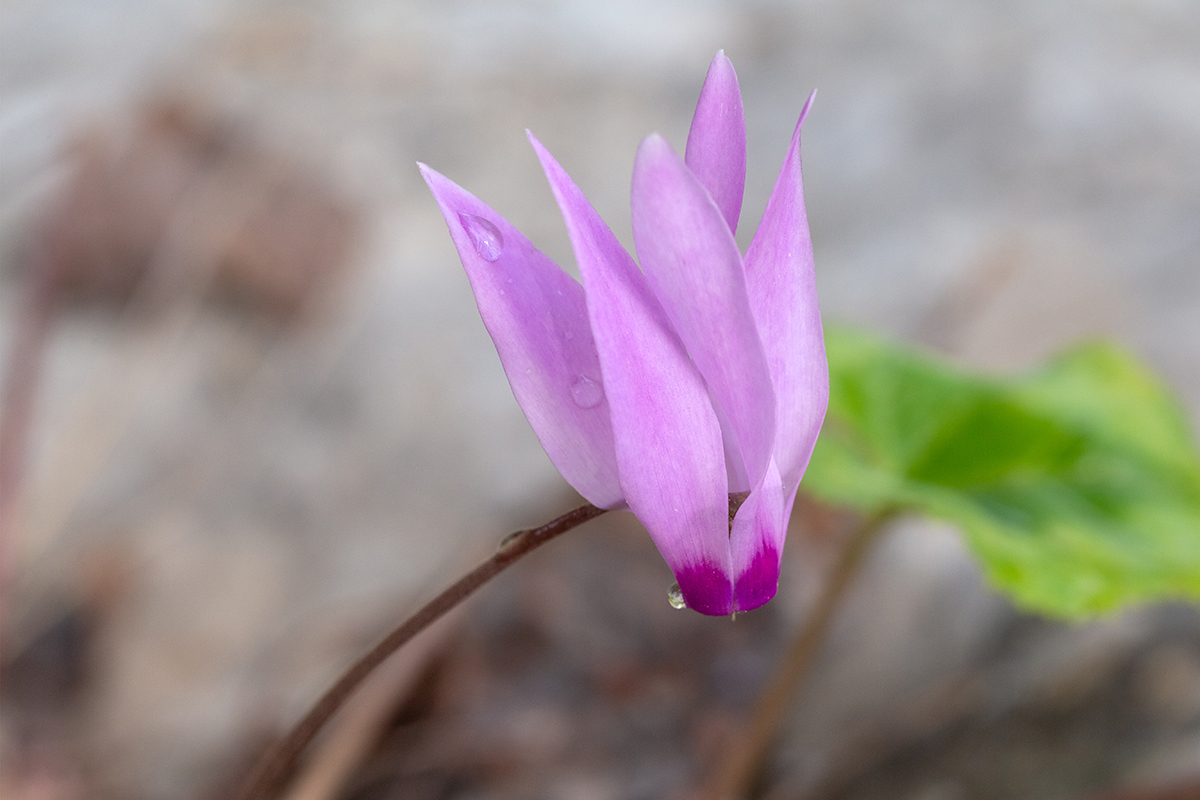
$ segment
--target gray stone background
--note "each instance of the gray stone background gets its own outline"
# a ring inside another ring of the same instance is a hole
[[[277,151],[320,172],[361,221],[350,268],[307,323],[287,331],[208,307],[153,316],[89,307],[64,312],[49,342],[32,441],[5,638],[31,638],[56,604],[69,603],[99,551],[134,566],[100,647],[99,690],[83,727],[117,797],[194,797],[213,764],[227,763],[256,719],[290,716],[405,604],[434,588],[507,530],[545,519],[570,498],[513,401],[438,213],[413,164],[423,160],[495,206],[558,262],[574,269],[565,231],[523,132],[528,127],[552,150],[627,245],[629,172],[639,139],[656,130],[681,149],[707,62],[722,47],[737,66],[748,120],[749,171],[740,238],[745,247],[764,205],[799,110],[812,87],[820,90],[803,136],[806,189],[824,315],[941,348],[982,369],[1015,370],[1086,335],[1117,336],[1156,367],[1200,424],[1200,5],[1182,0],[690,2],[507,2],[376,0],[288,2],[9,0],[0,9],[0,346],[9,353],[21,298],[22,254],[32,228],[72,173],[63,153],[78,132],[123,124],[154,94],[199,96]],[[826,731],[973,659],[1012,612],[984,588],[951,531],[910,522],[881,551],[839,630],[781,759],[794,765],[820,761]],[[1153,613],[1142,610],[1096,625],[1054,631],[1006,685],[1025,688],[1148,639]],[[1179,738],[1146,756],[1148,775],[1200,768],[1200,706]],[[1183,649],[1184,685],[1200,697],[1200,651]],[[793,589],[779,601],[799,611],[806,591]]]

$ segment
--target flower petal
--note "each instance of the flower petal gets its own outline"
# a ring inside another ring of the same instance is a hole
[[[750,611],[764,604],[774,597],[777,592],[781,558],[791,505],[784,493],[780,473],[773,458],[769,464],[762,484],[754,490],[742,505],[734,519],[730,535],[735,580],[734,597],[734,611]]]
[[[685,162],[712,197],[733,233],[736,229],[743,200],[746,169],[746,133],[744,113],[737,77],[731,61],[720,50],[711,63],[690,128],[685,150]]]
[[[483,202],[424,164],[418,165],[443,214],[473,290],[482,319],[493,340],[515,396],[550,459],[564,477],[588,502],[606,508],[620,505],[622,498],[608,401],[603,392],[601,367],[589,322],[583,288],[536,248],[510,223]]]
[[[635,162],[632,191],[632,228],[638,255],[649,283],[728,420],[743,462],[750,487],[760,484],[774,444],[775,399],[769,369],[747,293],[745,271],[733,236],[709,194],[661,136],[653,135],[641,142]]]
[[[791,144],[760,224],[745,259],[750,303],[763,341],[776,393],[776,434],[774,456],[778,464],[787,497],[794,493],[813,451],[828,403],[829,379],[817,296],[812,245],[803,196],[800,154],[800,130],[812,103],[814,94],[805,105],[794,132]]]
[[[583,195],[545,148],[530,136],[564,217],[586,290],[588,312],[599,355],[611,416],[620,478],[628,506],[642,521],[678,580],[687,606],[706,614],[724,614],[730,611],[732,591],[728,530],[727,485],[720,428],[704,382],[635,263]]]

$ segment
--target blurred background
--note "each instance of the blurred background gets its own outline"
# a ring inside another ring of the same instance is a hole
[[[523,131],[529,127],[561,161],[628,247],[628,181],[638,141],[657,130],[681,150],[710,58],[723,47],[739,71],[749,132],[749,170],[739,241],[749,243],[807,93],[820,89],[803,134],[806,190],[824,316],[911,340],[988,371],[1016,371],[1084,336],[1115,336],[1146,358],[1181,397],[1195,427],[1200,410],[1200,5],[1180,0],[685,2],[282,0],[5,0],[0,5],[0,351],[3,355],[4,606],[0,793],[9,798],[216,798],[229,791],[264,745],[376,636],[514,529],[539,524],[579,502],[546,459],[511,395],[440,216],[414,165],[422,160],[490,203],[566,269],[575,270],[565,230]],[[595,523],[521,565],[389,671],[314,761],[294,797],[557,797],[590,800],[687,796],[722,752],[814,595],[845,521],[836,513],[799,503],[778,601],[731,624],[668,608],[669,571],[628,514]],[[1021,614],[985,587],[952,529],[906,519],[873,555],[793,713],[756,796],[786,798],[1054,798],[1200,773],[1200,620],[1194,607],[1166,604],[1071,627]]]

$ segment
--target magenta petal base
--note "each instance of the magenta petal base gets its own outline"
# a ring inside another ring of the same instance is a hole
[[[732,586],[727,573],[715,564],[702,563],[677,570],[675,575],[686,606],[691,609],[703,614],[715,616],[723,616],[733,612],[732,594]]]
[[[780,568],[780,554],[774,548],[764,547],[753,559],[748,569],[739,576],[735,584],[731,584],[728,576],[715,564],[704,563],[678,570],[675,574],[682,596],[687,607],[700,613],[713,616],[721,616],[753,610],[769,602],[777,593]]]
[[[740,612],[752,610],[765,604],[773,598],[777,592],[781,561],[779,552],[768,546],[759,551],[752,561],[748,569],[738,577],[735,587],[735,595],[736,611]]]

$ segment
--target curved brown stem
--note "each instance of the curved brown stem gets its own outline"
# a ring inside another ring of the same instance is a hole
[[[296,760],[324,725],[376,667],[426,627],[456,606],[489,580],[527,554],[560,535],[606,512],[589,504],[573,510],[538,528],[519,531],[506,537],[495,554],[468,573],[427,603],[344,672],[298,723],[260,758],[237,796],[238,800],[265,800],[273,794],[292,768]]]
[[[813,609],[777,667],[769,683],[759,696],[749,720],[726,757],[721,760],[714,775],[699,796],[703,800],[734,800],[745,796],[755,780],[793,697],[812,663],[845,593],[881,530],[898,513],[893,508],[880,512],[864,521],[853,533],[842,551]]]

